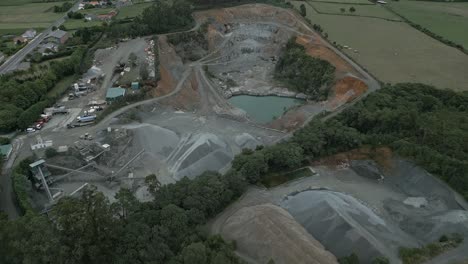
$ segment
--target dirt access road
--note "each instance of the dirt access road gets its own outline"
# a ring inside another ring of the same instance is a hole
[[[202,66],[212,60],[212,56],[217,54],[220,49],[225,47],[229,36],[227,36],[225,41],[214,50],[201,59],[184,66],[184,70],[178,78],[178,81],[173,90],[166,94],[158,97],[134,103],[126,106],[110,114],[95,126],[91,128],[76,129],[70,136],[77,135],[84,131],[95,132],[106,128],[114,118],[134,108],[145,105],[150,105],[161,101],[171,97],[179,93],[184,87],[184,85],[191,75],[196,77],[202,85],[206,97],[202,100],[212,106],[212,110],[220,109],[221,111],[231,111],[232,108],[226,101],[216,88],[212,86],[211,81],[207,78]],[[371,92],[380,88],[379,83],[364,70],[345,55],[327,42],[327,46],[357,70],[367,81],[369,88],[366,94],[354,100],[354,102],[358,101]],[[304,19],[291,10],[285,10],[292,16],[297,19],[302,26],[308,30],[308,33],[300,32],[284,24],[276,22],[270,22],[277,26],[301,35],[317,37],[317,34],[302,20]],[[200,22],[198,20],[196,24],[192,29],[179,32],[188,32],[197,30],[200,26]],[[342,111],[353,104],[347,104],[340,108],[336,109],[336,113]],[[9,205],[2,204],[2,209],[15,207],[12,203],[7,202]],[[207,106],[202,113],[207,114],[214,114]],[[10,209],[11,217],[15,215]],[[164,36],[177,33],[163,34]],[[163,51],[159,50],[159,57]],[[255,8],[263,5],[254,5]],[[18,151],[16,148],[13,155]],[[109,76],[107,82],[110,81]]]
[[[189,64],[188,67],[179,80],[174,90],[167,94],[162,96],[131,104],[124,107],[114,112],[101,121],[96,127],[101,129],[107,126],[112,119],[128,111],[129,110],[139,106],[155,103],[172,96],[181,91],[184,83],[191,74],[194,69],[198,76],[202,76],[203,81],[207,84],[208,89],[218,100],[218,104],[225,99],[221,100],[217,91],[213,91],[214,89],[206,79],[205,73],[199,73],[204,70],[199,66],[205,65],[208,58],[217,53],[219,49],[223,48],[227,42],[228,38],[221,45],[204,57],[195,62]],[[362,95],[351,102],[344,105],[338,108],[331,114],[326,117],[327,119],[346,109],[372,92],[381,88],[379,82],[356,63],[339,50],[329,43],[322,39],[328,48],[334,52],[353,67],[357,70],[356,71],[364,77],[368,86],[368,90]],[[300,32],[284,24],[273,22],[267,22],[270,24],[284,28],[297,34],[312,37],[316,37],[317,35],[305,21],[296,13],[290,10],[286,10],[291,16],[295,17],[300,24],[309,31],[309,34]],[[167,34],[163,34],[160,36],[165,36],[185,32],[196,31],[200,26],[200,22],[196,20],[196,24],[193,29]],[[284,136],[283,140],[292,136],[292,132]],[[309,117],[304,125],[308,123],[313,117]]]

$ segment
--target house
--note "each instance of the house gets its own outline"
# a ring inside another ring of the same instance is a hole
[[[110,12],[106,14],[102,14],[97,16],[97,19],[104,21],[108,21],[112,19],[112,18],[118,14],[119,13],[115,10],[114,10],[110,11]]]
[[[140,85],[139,82],[132,82],[131,85],[132,90],[139,90],[140,89]]]
[[[18,37],[13,38],[13,42],[15,45],[18,44],[22,44],[27,42],[29,40],[21,36],[16,36]]]
[[[377,3],[382,4],[387,4],[387,2],[382,0],[378,0]]]
[[[110,88],[107,90],[106,99],[107,102],[110,103],[124,96],[125,96],[126,90],[122,88],[118,87],[112,87],[114,88]]]
[[[9,157],[12,151],[12,145],[10,144],[6,144],[4,145],[0,145],[0,156],[4,156],[3,157],[6,161]]]
[[[37,34],[36,30],[32,29],[30,29],[28,30],[22,34],[22,37],[27,39],[29,40],[33,39],[36,35]]]
[[[89,1],[91,2],[87,2],[86,4],[94,6],[94,7],[99,6],[100,6],[100,5],[99,1]]]
[[[50,34],[46,37],[46,41],[44,42],[50,42],[58,44],[63,44],[68,40],[69,36],[68,32],[61,30],[56,30],[49,33]]]
[[[38,52],[42,54],[43,56],[47,55],[51,53],[54,53],[58,51],[58,45],[56,43],[48,42],[50,43],[41,44],[38,49]]]

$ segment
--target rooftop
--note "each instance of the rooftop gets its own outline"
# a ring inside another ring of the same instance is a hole
[[[54,30],[56,31],[51,31],[53,32],[49,33],[49,37],[61,38],[67,34],[67,32],[62,30]]]
[[[42,160],[39,160],[35,162],[30,164],[29,166],[32,168],[33,168],[46,162],[44,161],[46,160],[40,159]]]
[[[118,87],[114,87],[116,88],[109,88],[107,91],[106,98],[116,98],[122,96],[124,96],[126,91],[125,90],[125,89]]]
[[[11,144],[7,144],[5,145],[0,145],[0,155],[7,156],[8,156],[8,155],[12,148],[12,145]]]

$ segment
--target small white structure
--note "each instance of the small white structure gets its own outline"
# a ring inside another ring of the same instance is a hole
[[[382,4],[387,4],[387,2],[383,0],[378,0],[377,3]]]
[[[59,146],[57,150],[57,152],[61,153],[69,151],[68,150],[68,146],[64,145],[65,146]]]
[[[31,150],[35,150],[45,148],[51,147],[53,145],[53,141],[52,140],[48,140],[34,145],[31,145]]]

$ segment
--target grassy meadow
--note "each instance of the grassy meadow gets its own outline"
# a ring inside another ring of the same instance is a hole
[[[119,13],[117,16],[118,19],[131,18],[135,17],[141,14],[145,8],[146,8],[152,5],[154,3],[142,3],[138,4],[135,4],[131,6],[129,6],[123,7],[119,9]]]
[[[397,2],[391,2],[389,6],[396,12],[410,21],[423,27],[449,40],[468,48],[468,2],[434,2],[412,1],[399,1]]]
[[[441,88],[448,88],[456,90],[468,90],[468,75],[466,71],[468,67],[468,56],[454,48],[448,46],[420,32],[404,22],[397,22],[365,17],[317,14],[311,6],[306,4],[307,12],[307,18],[311,20],[311,24],[320,24],[328,36],[328,40],[344,46],[350,46],[344,52],[383,82],[397,83],[402,82],[418,82],[435,86]],[[298,1],[290,2],[297,8],[304,2]]]
[[[390,12],[380,5],[358,5],[334,3],[317,2],[313,1],[308,1],[309,4],[314,7],[315,10],[320,13],[335,14],[339,15],[358,16],[375,17],[379,18],[395,20],[401,21],[400,17]],[[351,12],[348,10],[352,7],[355,7],[355,12]],[[344,8],[344,12],[341,11],[342,8]]]
[[[53,13],[53,6],[62,4],[64,2],[55,2],[33,3],[29,0],[17,0],[13,1],[7,0],[1,0],[0,9],[0,34],[18,34],[30,28],[40,29],[49,27],[52,22],[63,16],[63,13]]]

